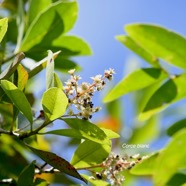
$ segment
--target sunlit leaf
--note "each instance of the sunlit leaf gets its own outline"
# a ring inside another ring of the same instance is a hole
[[[145,176],[152,175],[154,174],[154,170],[156,165],[155,163],[157,158],[159,154],[158,152],[156,153],[155,153],[151,155],[146,159],[145,159],[140,163],[135,165],[130,171],[131,174],[138,175],[143,175]]]
[[[184,129],[174,135],[172,140],[171,141],[159,155],[155,164],[155,171],[153,179],[155,186],[162,186],[167,185],[167,183],[176,172],[181,168],[186,167],[186,161],[185,157],[186,151],[185,145],[186,147],[186,142],[185,138],[186,134],[186,130]]]
[[[46,70],[46,89],[48,89],[52,87],[53,87],[54,81],[54,60],[52,51],[49,50],[48,52],[48,56]]]
[[[167,130],[167,134],[170,136],[174,135],[175,133],[182,129],[186,128],[186,118],[183,119],[178,121],[171,125]]]
[[[163,70],[156,68],[144,68],[135,71],[130,74],[121,81],[108,93],[104,99],[104,102],[108,102],[116,99],[130,92],[144,88],[155,83],[164,79],[168,76]]]
[[[74,138],[83,139],[81,138],[85,139],[88,139],[93,141],[96,139],[92,140],[92,136],[90,136],[84,133],[82,133],[78,130],[74,129],[61,129],[57,130],[49,131],[45,133],[39,133],[42,134],[52,134],[57,135],[70,137]],[[119,138],[119,134],[116,133],[111,130],[107,129],[101,128],[109,139],[118,138]]]
[[[40,1],[36,0],[30,0],[28,14],[28,24],[32,24],[30,23],[33,22],[33,21],[38,15],[39,14],[45,9],[52,3],[52,0],[38,0]]]
[[[103,130],[106,135],[109,139],[119,138],[120,136],[120,135],[113,131],[109,129],[103,128],[100,129]]]
[[[102,144],[110,144],[110,140],[109,139],[104,132],[104,131],[94,124],[93,124],[88,121],[80,119],[75,119],[68,118],[70,119],[63,119],[69,126],[81,133],[81,135],[92,141]]]
[[[103,180],[95,179],[91,179],[90,176],[83,174],[81,174],[82,176],[83,177],[89,181],[90,182],[92,186],[110,186],[112,185],[107,182]]]
[[[173,65],[186,69],[186,52],[185,54],[186,46],[186,39],[180,35],[176,33],[159,26],[154,25],[140,24],[130,24],[125,27],[126,31],[133,40],[141,45],[142,47],[153,55],[161,58],[167,62]]]
[[[40,14],[36,18],[32,23],[28,29],[25,36],[19,51],[27,51],[33,47],[35,45],[40,43],[44,38],[47,35],[47,39],[48,37],[49,41],[51,36],[53,40],[55,38],[53,37],[58,37],[62,34],[70,30],[73,26],[76,20],[77,16],[77,2],[74,1],[70,2],[65,1],[65,2],[61,1],[57,1],[59,2],[54,3],[46,9]],[[49,33],[50,37],[47,34]]]
[[[92,54],[92,52],[88,44],[82,39],[76,36],[63,36],[63,35],[61,36],[52,42],[52,46],[56,48],[60,47],[59,48],[59,50],[62,50],[62,55],[66,57],[66,56],[81,55],[88,55]]]
[[[1,42],[3,38],[7,31],[8,25],[8,18],[2,18],[4,19],[0,19],[0,42]]]
[[[25,182],[27,185],[33,185],[35,170],[35,164],[34,166],[35,161],[34,161],[26,167],[25,168],[21,173],[18,179],[17,185],[20,186],[25,186]]]
[[[65,94],[62,89],[55,87],[48,89],[44,94],[43,93],[42,104],[46,119],[50,121],[52,121],[60,117],[65,113],[67,105],[68,105],[68,100]]]
[[[186,90],[185,88],[186,74],[181,74],[181,75],[169,80],[160,87],[151,97],[147,103],[145,107],[139,117],[142,120],[148,119],[149,117],[158,112],[162,110],[171,104],[186,97]]]
[[[59,77],[55,72],[54,74],[54,87],[57,87],[63,89],[63,85],[62,82]]]
[[[15,81],[17,86],[20,90],[24,90],[25,87],[27,83],[28,77],[28,73],[21,64],[19,64],[16,71],[14,75],[14,81]]]
[[[79,145],[74,154],[72,158],[71,163],[75,168],[89,167],[90,166],[96,165],[103,162],[108,156],[111,150],[111,144],[99,144],[92,141],[87,140],[85,141]]]
[[[158,60],[156,57],[156,56],[153,55],[143,48],[130,37],[129,36],[119,35],[121,36],[117,36],[116,39],[122,43],[124,45],[134,52],[142,58],[147,62],[156,67],[159,67]]]
[[[1,80],[1,86],[6,94],[11,100],[15,105],[23,114],[30,122],[32,125],[33,119],[32,114],[31,107],[24,93],[19,89],[12,83],[6,80]]]
[[[33,148],[29,146],[28,146],[30,149],[44,161],[48,164],[55,168],[59,170],[63,173],[67,174],[81,180],[86,183],[87,183],[85,179],[81,177],[81,176],[73,166],[67,161],[61,157],[51,152],[44,151]]]

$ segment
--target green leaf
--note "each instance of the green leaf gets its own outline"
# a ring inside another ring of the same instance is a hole
[[[162,110],[171,104],[186,97],[186,90],[185,88],[186,74],[183,74],[181,75],[169,80],[160,87],[151,97],[147,103],[143,111],[139,116],[139,119],[142,120],[148,119],[150,117],[154,114]]]
[[[21,112],[22,112],[25,117],[29,120],[31,124],[33,123],[33,119],[32,114],[31,107],[24,93],[20,90],[12,83],[6,80],[1,80],[1,86],[6,94],[11,100],[14,104],[19,110]]]
[[[172,136],[177,132],[182,129],[186,128],[186,118],[183,119],[178,121],[171,125],[167,130],[167,134],[170,136]]]
[[[60,117],[65,113],[67,105],[68,105],[68,100],[64,92],[59,88],[54,87],[49,89],[44,93],[42,100],[42,104],[46,119],[50,121],[52,121]]]
[[[108,102],[116,99],[130,92],[138,90],[146,87],[151,85],[168,77],[167,72],[166,74],[163,70],[156,68],[144,68],[135,71],[130,74],[116,85],[106,96],[103,101],[106,102]]]
[[[54,87],[57,87],[63,89],[63,85],[59,77],[55,72],[54,75]]]
[[[186,161],[185,157],[186,151],[185,145],[186,147],[186,137],[185,139],[186,134],[186,130],[184,129],[174,135],[172,140],[171,141],[162,152],[158,157],[156,163],[155,162],[156,168],[155,166],[155,171],[153,179],[155,186],[162,186],[167,185],[167,183],[176,172],[181,168],[185,168],[186,166]]]
[[[69,56],[84,55],[88,55],[92,54],[92,52],[88,44],[82,39],[76,36],[65,36],[61,35],[61,36],[52,42],[52,46],[56,48],[60,47],[59,48],[59,50],[63,50],[62,51],[63,56]],[[46,46],[45,44],[44,46]]]
[[[170,186],[179,186],[177,185],[181,186],[185,186],[184,185],[186,182],[186,174],[181,173],[177,173],[175,174],[174,174],[168,182],[167,185]]]
[[[73,129],[61,129],[57,130],[49,131],[45,133],[39,133],[42,134],[52,134],[57,135],[70,137],[74,138],[83,139],[87,139],[92,140],[92,137],[88,136],[90,135],[85,135],[85,134],[80,132],[79,130]],[[109,139],[118,138],[120,137],[119,134],[116,133],[111,130],[107,129],[101,128]]]
[[[107,137],[104,131],[94,124],[93,124],[86,120],[78,119],[73,118],[75,119],[67,118],[69,119],[63,119],[68,125],[74,129],[76,129],[84,138],[88,139],[97,143],[104,144],[110,144],[110,140]]]
[[[88,182],[90,182],[92,186],[110,186],[112,185],[107,182],[103,180],[95,179],[91,179],[90,176],[84,174],[80,174],[83,175],[81,176],[88,180]]]
[[[59,35],[63,34],[69,31],[73,26],[76,20],[77,16],[77,3],[76,1],[68,2],[64,1],[66,2],[59,1],[59,2],[54,3],[50,6],[38,16],[36,18],[32,23],[28,29],[25,36],[19,51],[27,51],[33,47],[35,45],[40,43],[44,38],[48,34],[50,34],[50,38],[51,36],[53,41],[54,37],[59,37]],[[49,36],[47,36],[49,40],[50,40]]]
[[[35,161],[34,161],[26,167],[25,168],[21,173],[18,179],[17,185],[20,186],[25,186],[25,184],[27,185],[31,185],[29,186],[33,185],[34,176],[35,172],[35,164],[34,166]]]
[[[40,1],[36,0],[30,0],[28,14],[28,24],[30,25],[37,16],[52,3],[52,0],[38,0]]]
[[[0,19],[0,42],[1,42],[4,36],[7,31],[8,25],[8,18],[2,18],[4,19]]]
[[[28,73],[21,64],[19,64],[16,71],[14,75],[14,81],[16,82],[16,86],[21,90],[23,91],[27,83],[28,77]]]
[[[63,173],[67,174],[71,176],[81,180],[86,183],[87,183],[87,181],[81,177],[81,176],[73,166],[67,161],[61,157],[53,153],[49,152],[36,149],[31,147],[27,145],[30,149],[44,161],[48,164],[57,169]]]
[[[155,67],[159,67],[158,59],[153,55],[146,50],[137,43],[130,37],[129,36],[119,35],[120,36],[116,36],[116,39],[121,42],[121,43],[127,47],[142,58],[147,62],[154,66]]]
[[[37,63],[36,64],[29,72],[29,78],[33,77],[34,76],[44,69],[45,68],[46,68],[48,58],[47,57],[43,59],[39,62]],[[60,52],[61,51],[57,51],[59,52],[53,53],[53,58],[55,59],[58,55]]]
[[[131,174],[138,175],[142,175],[147,176],[152,175],[154,174],[154,170],[156,165],[156,163],[155,163],[159,154],[158,152],[156,153],[155,153],[151,155],[146,159],[145,159],[140,163],[135,165],[130,171]]]
[[[180,35],[174,32],[168,30],[159,26],[143,24],[130,24],[125,27],[126,31],[132,39],[150,53],[155,56],[161,58],[167,62],[173,65],[186,69],[186,55],[185,51],[186,49],[186,39]]]
[[[120,135],[109,129],[103,128],[100,129],[103,130],[106,135],[109,139],[119,138],[120,136]]]
[[[48,89],[52,87],[53,87],[54,81],[54,60],[52,51],[49,50],[48,52],[48,56],[46,70],[46,89]]]
[[[74,167],[78,168],[87,167],[91,166],[96,165],[103,162],[108,156],[111,150],[111,143],[109,144],[99,144],[92,141],[87,140],[85,141],[79,145],[74,154],[72,158],[71,163]]]
[[[11,65],[7,67],[0,75],[0,81],[2,79],[6,79],[10,77],[16,70],[22,59],[24,59],[25,56],[24,53],[20,52],[22,53],[20,53],[16,56],[14,61],[10,64]]]

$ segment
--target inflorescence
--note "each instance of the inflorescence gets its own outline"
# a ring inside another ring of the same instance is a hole
[[[96,180],[94,179],[103,180],[108,180],[112,186],[121,186],[123,183],[125,179],[123,175],[122,176],[122,171],[126,170],[130,170],[132,168],[138,163],[147,158],[147,156],[140,157],[140,155],[138,154],[131,156],[119,157],[121,156],[112,153],[109,156],[100,166],[104,168],[99,172],[96,172],[94,177],[92,176],[89,178]]]
[[[85,82],[79,83],[79,81],[81,77],[74,74],[75,70],[75,69],[70,70],[69,73],[71,77],[65,82],[64,91],[66,95],[68,98],[69,103],[68,108],[68,114],[69,116],[73,116],[80,117],[86,120],[91,119],[93,113],[97,112],[102,108],[98,107],[94,107],[94,105],[92,101],[92,97],[93,97],[95,92],[98,91],[102,90],[106,83],[106,80],[112,80],[113,76],[113,74],[115,74],[114,70],[110,68],[109,70],[105,70],[103,75],[97,75],[91,78],[93,82],[89,83]],[[74,105],[76,109],[76,112],[74,112]]]

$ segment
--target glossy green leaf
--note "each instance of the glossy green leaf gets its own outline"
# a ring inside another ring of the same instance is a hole
[[[89,167],[90,166],[96,165],[103,162],[108,156],[111,150],[111,142],[109,146],[109,144],[99,144],[92,141],[87,140],[85,141],[79,145],[74,154],[72,158],[71,163],[75,168]]]
[[[44,161],[48,164],[64,173],[81,180],[86,183],[88,182],[83,178],[81,176],[73,166],[67,161],[61,157],[51,152],[44,151],[33,148],[27,145],[30,149]]]
[[[153,55],[160,58],[173,65],[186,69],[186,52],[185,54],[186,46],[186,39],[180,35],[176,33],[159,26],[154,25],[140,24],[130,24],[125,27],[126,31],[132,39],[149,52]]]
[[[153,175],[154,173],[155,168],[156,164],[157,156],[158,158],[159,153],[157,153],[159,152],[155,153],[151,155],[146,159],[145,159],[140,163],[135,165],[130,171],[131,174],[138,175],[142,175],[146,176]]]
[[[52,121],[60,117],[65,113],[67,105],[68,105],[68,100],[65,94],[62,89],[55,87],[48,89],[44,94],[42,100],[42,104],[46,119],[50,121]]]
[[[47,57],[43,59],[37,63],[36,64],[29,72],[29,78],[33,77],[34,76],[44,69],[45,67],[46,69],[47,61],[48,58]],[[53,57],[54,59],[59,55],[60,51],[59,51],[55,53],[53,53]]]
[[[170,136],[174,135],[175,133],[182,129],[186,128],[186,118],[183,119],[178,121],[171,125],[167,130],[167,134]]]
[[[121,137],[120,136],[120,135],[109,129],[103,128],[100,129],[103,130],[107,137],[107,138],[112,139]]]
[[[30,25],[37,16],[52,3],[52,0],[38,0],[40,1],[36,0],[30,0],[28,14],[28,24]]]
[[[110,140],[107,137],[104,131],[94,124],[93,124],[88,121],[80,119],[73,119],[69,118],[67,119],[63,119],[69,126],[81,133],[81,135],[88,139],[97,143],[104,144],[110,144]]]
[[[8,79],[16,70],[22,59],[24,59],[25,56],[24,53],[20,52],[22,53],[20,53],[16,56],[14,61],[0,74],[0,79]]]
[[[120,41],[120,42],[131,50],[142,58],[147,62],[156,67],[159,67],[158,60],[156,57],[156,56],[153,55],[146,50],[133,40],[131,37],[123,35],[120,35],[115,38],[119,41]]]
[[[81,176],[88,180],[88,182],[90,182],[92,186],[110,186],[112,185],[107,182],[103,180],[95,179],[91,179],[90,176],[84,174],[80,174],[83,175]]]
[[[108,102],[116,99],[130,92],[138,90],[146,87],[164,79],[168,76],[163,70],[156,68],[144,68],[135,71],[130,74],[116,85],[106,96],[104,99],[104,102]]]
[[[48,40],[53,40],[58,37],[62,34],[70,30],[73,26],[76,20],[77,16],[77,3],[76,1],[68,2],[59,1],[59,2],[54,3],[50,6],[38,16],[36,18],[32,23],[28,29],[25,36],[19,51],[27,51],[33,47],[35,45],[40,43],[46,36],[47,35]]]
[[[59,77],[55,72],[54,74],[54,87],[57,87],[63,89],[63,85],[62,82]]]
[[[16,82],[16,86],[21,90],[23,91],[27,83],[28,77],[28,73],[21,64],[19,64],[16,71],[14,75],[14,82]]]
[[[4,19],[0,19],[0,42],[1,42],[3,38],[7,31],[8,25],[8,18],[2,18]]]
[[[6,80],[1,80],[1,86],[6,94],[11,100],[14,104],[19,110],[19,111],[23,113],[23,114],[30,122],[32,125],[33,119],[32,114],[31,107],[24,93],[19,89],[12,83]]]
[[[186,147],[186,137],[185,139],[186,134],[186,130],[184,129],[174,135],[172,140],[171,141],[162,152],[158,157],[156,163],[155,171],[153,179],[154,183],[155,186],[162,186],[167,185],[167,183],[176,172],[181,168],[185,168],[186,166],[186,161],[185,157],[186,151],[185,145]]]
[[[46,68],[46,89],[48,89],[52,87],[53,87],[54,81],[54,60],[52,51],[49,50],[48,52],[48,56]]]
[[[79,130],[73,129],[61,129],[57,130],[49,131],[45,133],[39,133],[42,134],[52,134],[57,135],[70,137],[74,138],[83,139],[87,139],[92,140],[92,137],[88,136],[90,135],[85,135],[85,134],[80,132]],[[107,129],[101,128],[109,139],[118,138],[120,137],[119,134],[116,133],[111,130]]]
[[[149,118],[150,117],[154,114],[162,110],[171,104],[186,97],[186,90],[184,86],[185,86],[186,78],[186,74],[183,74],[181,75],[169,80],[160,87],[151,97],[147,103],[145,107],[139,117],[141,121]]]
[[[28,185],[33,185],[35,170],[35,164],[34,166],[35,161],[34,161],[26,167],[25,168],[21,173],[18,179],[17,185],[20,186],[25,186],[25,184]]]
[[[69,56],[84,55],[88,55],[92,54],[92,52],[88,44],[82,39],[76,36],[63,36],[63,35],[61,36],[52,42],[52,46],[56,48],[60,47],[59,48],[59,50],[63,50],[62,51],[63,56]]]

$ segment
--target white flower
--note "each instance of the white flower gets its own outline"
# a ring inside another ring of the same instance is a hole
[[[75,70],[76,69],[72,69],[67,72],[71,75],[73,75],[74,74]]]
[[[102,79],[102,75],[97,75],[93,77],[90,78],[96,83],[97,84],[101,83]]]

